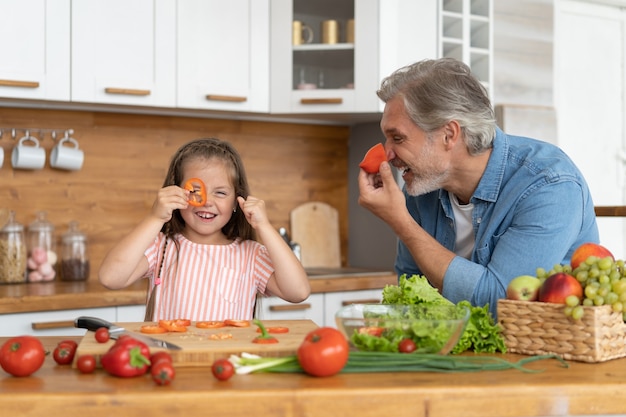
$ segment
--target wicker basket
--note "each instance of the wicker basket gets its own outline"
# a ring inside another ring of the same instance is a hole
[[[556,354],[567,360],[587,362],[601,362],[626,356],[626,326],[620,313],[614,313],[610,306],[584,307],[584,316],[578,322],[564,315],[563,304],[509,300],[503,299],[498,301],[498,322],[502,328],[508,352],[532,355],[545,354]]]

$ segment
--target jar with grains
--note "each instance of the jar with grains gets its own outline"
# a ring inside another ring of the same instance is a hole
[[[90,271],[90,264],[88,254],[87,238],[85,234],[79,230],[77,221],[70,222],[68,231],[62,235],[61,244],[62,242],[61,255],[61,281],[83,281],[88,279]]]
[[[24,227],[15,220],[15,212],[11,211],[7,222],[0,231],[0,284],[22,283],[26,282],[26,274],[27,252],[24,233]]]
[[[29,224],[26,234],[28,254],[27,263],[27,281],[32,282],[51,281],[55,279],[57,258],[55,237],[54,236],[54,225],[47,220],[46,212],[41,211],[36,214],[36,220]]]

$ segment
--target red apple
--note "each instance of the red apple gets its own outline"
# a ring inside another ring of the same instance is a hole
[[[507,287],[506,299],[513,300],[534,301],[538,299],[539,290],[541,286],[541,280],[536,277],[528,275],[522,275],[512,279]]]
[[[576,278],[566,273],[560,272],[552,275],[547,278],[540,287],[538,300],[542,302],[565,304],[565,300],[569,295],[574,295],[582,300],[583,296],[583,288]]]
[[[600,258],[604,258],[609,256],[614,259],[613,255],[608,249],[601,245],[595,243],[589,242],[581,245],[575,250],[571,258],[570,263],[572,269],[576,269],[582,262],[586,261],[588,257],[593,256]]]

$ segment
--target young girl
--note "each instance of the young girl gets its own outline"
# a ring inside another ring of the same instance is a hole
[[[159,191],[150,214],[142,221],[107,254],[99,270],[99,281],[109,289],[123,288],[142,278],[151,279],[145,320],[167,320],[183,318],[199,321],[235,319],[248,320],[252,318],[257,293],[277,296],[291,302],[301,302],[309,296],[310,288],[307,276],[301,264],[284,240],[269,222],[263,201],[249,195],[249,189],[242,161],[238,153],[229,143],[216,139],[198,139],[184,145],[173,156],[163,187]],[[192,204],[197,197],[197,183],[191,192],[185,185],[190,179],[200,179],[206,188],[206,201],[203,205]],[[255,231],[262,244],[255,241]]]

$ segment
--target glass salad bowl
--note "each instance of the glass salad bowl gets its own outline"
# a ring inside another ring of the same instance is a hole
[[[444,355],[449,353],[456,345],[464,331],[470,315],[469,307],[450,305],[428,305],[372,304],[353,304],[342,308],[336,313],[335,318],[338,329],[342,331],[348,339],[352,347],[362,351],[383,351],[387,352],[412,351],[419,353],[436,353]],[[414,342],[413,348],[408,350],[404,349],[407,338]]]

